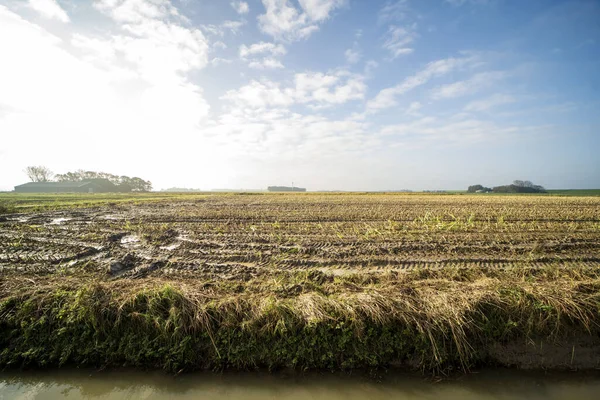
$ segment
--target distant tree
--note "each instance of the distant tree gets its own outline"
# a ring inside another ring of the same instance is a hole
[[[531,181],[525,180],[526,181],[519,180],[515,180],[514,182],[513,180],[513,185],[520,187],[531,188],[540,187],[542,186],[534,185]]]
[[[152,190],[152,185],[150,181],[146,181],[138,177],[132,177],[129,182],[126,182],[132,187],[132,191],[147,192]]]
[[[55,175],[58,181],[78,181],[100,179],[104,179],[114,184],[119,192],[132,192],[130,191],[146,192],[152,190],[152,185],[150,181],[146,181],[138,177],[120,176],[108,173],[91,171],[78,170],[74,172],[68,172],[64,174]]]
[[[25,170],[25,172],[29,178],[33,182],[47,182],[51,180],[53,175],[52,171],[46,167],[42,166],[28,166]]]
[[[125,193],[133,191],[133,187],[130,185],[126,183],[122,183],[118,185],[117,184],[117,188],[118,192],[125,192]]]
[[[70,182],[79,181],[81,180],[77,172],[68,172],[64,174],[57,174],[55,175],[55,179],[60,182]]]
[[[517,190],[517,193],[545,193],[546,189],[542,186],[538,185],[534,185],[532,181],[527,181],[515,180],[517,181],[513,181],[513,184],[508,186],[515,186],[519,188],[524,188],[524,190],[522,189]]]
[[[539,191],[540,192],[541,192],[545,193],[546,191],[546,190],[543,186],[539,185],[533,185],[532,188]]]
[[[494,187],[492,191],[496,193],[547,193],[544,187],[539,185],[535,185],[529,181],[524,181],[516,180],[510,185],[506,185]]]

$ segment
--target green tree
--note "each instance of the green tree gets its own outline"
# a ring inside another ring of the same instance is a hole
[[[146,192],[152,190],[152,185],[150,181],[147,181],[137,177],[132,178],[124,175],[120,176],[108,173],[91,171],[78,170],[74,172],[68,172],[64,174],[55,175],[58,181],[74,181],[74,182],[86,180],[101,179],[107,180],[116,185],[119,192],[132,192],[130,191]]]

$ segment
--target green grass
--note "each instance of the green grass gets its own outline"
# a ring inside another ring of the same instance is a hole
[[[548,190],[548,193],[552,195],[571,196],[600,196],[600,189],[568,189],[566,190]]]
[[[172,193],[150,192],[148,193],[99,193],[95,194],[69,193],[60,194],[42,193],[29,194],[19,193],[0,193],[0,205],[4,205],[11,208],[14,212],[31,212],[56,209],[64,209],[86,207],[91,207],[113,205],[124,203],[183,200],[190,199],[204,198],[207,194],[193,193],[188,194],[184,193]]]

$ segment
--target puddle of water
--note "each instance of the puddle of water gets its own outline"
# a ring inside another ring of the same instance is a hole
[[[181,243],[176,243],[166,246],[161,246],[160,249],[170,251],[172,251],[180,247],[181,245]]]
[[[48,224],[53,225],[60,225],[72,219],[70,218],[55,218]]]
[[[128,235],[121,238],[120,243],[123,245],[132,245],[136,243],[140,242],[140,238],[136,235]]]
[[[197,373],[173,377],[159,372],[111,371],[98,372],[87,370],[0,373],[0,399],[103,399],[111,400],[124,399],[223,399],[238,400],[271,399],[353,400],[358,399],[381,400],[395,399],[412,400],[519,400],[597,399],[600,388],[600,374],[564,373],[543,374],[512,370],[489,370],[479,374],[466,375],[457,379],[436,383],[421,376],[402,374],[386,375],[379,381],[357,374],[339,374],[317,373],[300,376],[296,375],[254,373],[228,373],[220,375],[205,373]]]
[[[189,238],[189,235],[185,234],[179,235],[177,239],[180,241],[190,242],[192,243],[196,242],[194,240]]]

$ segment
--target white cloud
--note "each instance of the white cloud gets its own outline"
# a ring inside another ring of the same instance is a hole
[[[385,6],[380,9],[378,16],[378,24],[394,22],[388,26],[387,31],[384,36],[382,47],[390,53],[392,61],[400,56],[412,53],[414,49],[411,45],[418,36],[416,31],[417,27],[417,22],[411,22],[415,20],[415,14],[409,6],[408,0],[399,0],[395,1],[388,1]]]
[[[283,45],[266,42],[261,42],[250,45],[249,47],[245,45],[240,46],[239,54],[241,59],[248,62],[249,68],[262,69],[269,69],[282,68],[284,67],[280,60],[277,58],[286,54],[286,50]]]
[[[379,66],[379,63],[374,60],[370,60],[366,62],[365,69],[365,75],[370,76],[373,71]]]
[[[363,34],[362,29],[356,30],[354,35],[355,39],[352,48],[347,49],[344,54],[347,62],[351,64],[355,64],[355,63],[359,62],[362,57],[359,41]]]
[[[392,59],[394,59],[400,56],[412,53],[414,49],[408,46],[415,40],[416,36],[415,29],[415,25],[407,27],[402,27],[391,25],[388,30],[386,38],[382,46],[391,53]]]
[[[240,28],[245,25],[246,21],[231,21],[230,20],[223,22],[220,26],[225,29],[229,29],[233,34],[237,34],[238,33]]]
[[[492,71],[490,72],[484,72],[476,74],[470,79],[441,86],[433,90],[432,97],[436,99],[454,98],[477,92],[483,88],[488,87],[508,75],[502,71]]]
[[[211,60],[211,65],[215,66],[215,67],[220,65],[227,64],[231,64],[232,62],[232,60],[218,57],[216,57]]]
[[[362,57],[361,53],[358,49],[352,48],[351,49],[347,49],[344,54],[346,59],[348,63],[353,64],[357,63],[361,58]]]
[[[81,51],[83,59],[92,63],[95,63],[104,68],[111,68],[117,56],[117,50],[111,41],[103,39],[86,36],[78,33],[72,34],[71,44],[77,49]]]
[[[252,82],[238,89],[229,91],[221,98],[232,103],[238,107],[264,108],[267,107],[287,107],[293,104],[295,100],[292,89],[281,89],[280,85],[274,82],[266,80],[262,82],[253,80]]]
[[[442,76],[458,68],[474,63],[477,57],[468,56],[467,57],[442,59],[428,63],[424,69],[411,76],[407,77],[403,82],[395,86],[381,90],[376,97],[367,103],[367,109],[371,111],[392,107],[397,105],[396,97],[425,84],[433,78]]]
[[[281,61],[275,58],[270,57],[266,57],[261,59],[250,61],[248,65],[250,68],[259,69],[278,69],[285,68]]]
[[[249,6],[247,2],[243,1],[233,1],[235,2],[231,2],[231,5],[237,13],[241,15],[246,14],[249,12]]]
[[[228,47],[225,43],[221,41],[217,41],[212,44],[212,47],[215,49],[227,49]]]
[[[464,111],[473,111],[478,112],[483,111],[487,111],[495,107],[516,102],[516,99],[512,96],[505,94],[495,94],[491,96],[483,99],[482,99],[471,102],[465,106]]]
[[[344,72],[338,72],[333,74],[313,73],[306,73],[296,74],[295,80],[297,96],[302,103],[313,102],[341,104],[353,100],[358,100],[363,99],[366,91],[366,87],[361,76],[351,74]]]
[[[329,18],[331,12],[346,3],[341,0],[300,0],[300,4],[304,12],[299,11],[289,0],[262,0],[266,12],[258,17],[260,30],[278,40],[294,41],[305,39],[320,28],[317,24]]]
[[[398,0],[393,2],[389,1],[385,6],[381,8],[378,15],[379,23],[388,22],[386,21],[402,20],[406,18],[409,11],[408,0]]]
[[[333,104],[341,104],[349,101],[363,99],[366,91],[366,87],[361,76],[355,75],[342,71],[336,73],[326,74],[315,72],[300,73],[295,75],[293,86],[285,87],[278,83],[267,80],[259,81],[254,80],[249,84],[238,89],[229,91],[221,98],[233,104],[237,108],[249,107],[254,108],[288,107],[294,104],[304,104],[314,106],[325,106]]]
[[[138,65],[141,73],[149,79],[162,79],[170,74],[183,73],[196,69],[201,69],[207,64],[208,44],[203,35],[199,30],[185,28],[181,26],[156,20],[151,20],[126,29],[135,35],[118,35],[113,37],[114,46],[123,53],[128,61]]]
[[[284,46],[280,44],[276,44],[267,42],[260,42],[250,45],[252,46],[241,45],[239,53],[241,58],[244,59],[248,58],[250,56],[268,53],[274,56],[284,55],[286,54],[286,50]]]
[[[333,10],[342,6],[345,4],[346,0],[299,0],[300,5],[308,15],[313,21],[320,21],[328,19],[330,14]]]
[[[170,16],[175,17],[180,17],[179,13],[169,0],[94,0],[94,6],[99,10],[108,14],[116,21],[126,23],[141,23],[150,19],[162,19]]]
[[[489,143],[500,140],[512,139],[525,134],[533,134],[549,127],[545,126],[533,126],[511,125],[501,126],[492,121],[454,116],[447,118],[424,117],[409,123],[389,125],[382,128],[379,133],[382,137],[386,137],[393,147],[401,146],[406,147],[417,147],[443,143],[462,144],[469,144],[481,142]]]
[[[290,40],[298,40],[303,39],[309,36],[319,28],[316,24],[312,24],[309,17],[305,14],[298,11],[294,6],[289,4],[288,0],[262,0],[266,10],[266,12],[258,17],[260,29],[265,33],[270,35],[277,39]]]
[[[236,107],[228,113],[221,115],[211,132],[214,137],[227,138],[226,146],[238,157],[251,155],[269,165],[264,168],[272,171],[264,184],[265,187],[280,175],[284,177],[294,176],[295,181],[311,182],[313,187],[321,174],[315,173],[314,162],[318,159],[321,167],[332,165],[342,175],[348,174],[356,165],[356,156],[368,153],[380,145],[379,139],[368,133],[364,123],[345,119],[332,120],[316,115],[303,115],[280,108],[269,109]],[[328,175],[333,171],[328,169]]]
[[[65,23],[70,22],[70,18],[65,11],[57,2],[56,0],[28,0],[28,6],[37,12],[45,18],[50,19],[55,19]]]
[[[411,103],[407,109],[406,112],[406,114],[416,116],[420,115],[419,111],[422,107],[422,104],[419,102],[411,102]]]
[[[218,25],[211,24],[205,25],[200,25],[203,31],[208,34],[217,36],[222,37],[228,32],[232,33],[233,35],[237,35],[242,27],[247,23],[245,20],[237,21],[231,20],[227,20]]]
[[[192,70],[203,68],[208,62],[208,41],[200,30],[187,27],[171,20],[172,18],[181,19],[178,11],[168,0],[99,0],[95,4],[98,9],[113,18],[122,31],[118,34],[114,34],[107,38],[96,38],[96,49],[100,45],[99,41],[103,40],[106,46],[111,46],[125,58],[131,64],[137,66],[137,71],[145,80],[153,82],[176,82],[180,80],[182,75]]]

